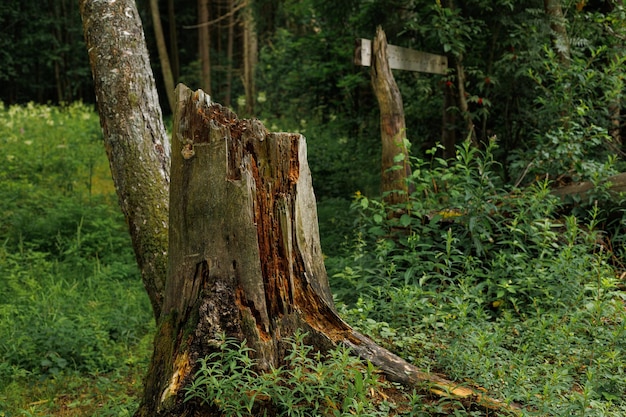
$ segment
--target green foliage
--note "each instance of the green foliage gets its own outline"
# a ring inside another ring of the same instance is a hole
[[[524,191],[504,188],[498,174],[500,167],[492,158],[497,144],[492,140],[483,152],[466,144],[458,148],[456,162],[452,165],[434,155],[427,161],[415,158],[412,182],[415,191],[405,205],[390,208],[382,201],[357,195],[352,206],[359,217],[351,257],[327,263],[333,268],[331,284],[344,314],[359,328],[425,369],[436,368],[455,378],[466,378],[504,399],[530,405],[537,415],[585,414],[620,413],[626,406],[620,394],[626,386],[623,361],[615,359],[625,347],[626,315],[623,308],[624,296],[618,289],[618,274],[606,235],[598,228],[602,220],[599,206],[592,207],[585,224],[574,216],[560,217],[561,204],[550,192],[548,181],[541,181]]]
[[[153,328],[150,305],[140,279],[124,219],[116,205],[106,157],[100,138],[98,119],[91,108],[78,103],[62,108],[34,105],[0,109],[0,146],[3,162],[0,166],[0,210],[3,220],[0,230],[0,384],[0,398],[7,398],[6,404],[0,403],[0,410],[9,410],[7,415],[45,415],[42,410],[66,407],[85,411],[86,415],[108,415],[97,404],[109,404],[110,415],[130,415],[136,403],[122,390],[113,390],[111,385],[131,386],[122,370],[140,361],[145,362],[149,354],[146,343]],[[81,387],[97,386],[98,392],[82,393]],[[64,383],[71,385],[76,393],[68,393]],[[20,389],[24,397],[19,401]]]
[[[70,0],[58,0],[49,4],[43,9],[40,2],[27,0],[4,0],[0,6],[0,101],[23,103],[31,100],[65,102],[94,96],[87,91],[92,88],[91,74],[88,64],[87,52],[83,42],[81,22],[77,5]]]
[[[389,415],[386,404],[373,404],[370,393],[381,385],[371,364],[365,365],[354,358],[346,348],[335,348],[324,357],[304,343],[305,334],[298,333],[287,341],[290,348],[283,367],[259,374],[254,371],[257,362],[250,358],[251,349],[236,340],[223,338],[216,351],[208,356],[199,360],[199,368],[186,392],[185,401],[195,400],[207,405],[215,406],[226,416],[251,416],[255,407],[255,401],[259,401],[276,410],[278,416],[378,416]]]

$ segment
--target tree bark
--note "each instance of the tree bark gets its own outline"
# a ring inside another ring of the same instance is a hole
[[[592,190],[595,186],[593,182],[589,181],[580,182],[557,188],[552,191],[552,194],[564,199],[568,196],[576,196],[583,199],[587,196],[588,192]],[[608,191],[613,194],[626,193],[626,173],[621,173],[608,178],[603,182],[609,184]]]
[[[560,62],[565,65],[569,65],[570,57],[570,47],[565,18],[562,9],[561,0],[544,0],[544,9],[550,21],[550,27],[552,31],[554,43],[554,47]]]
[[[146,382],[144,396],[136,417],[220,415],[219,411],[193,402],[184,403],[184,388],[190,384],[197,369],[197,360],[216,351],[222,333],[246,342],[253,350],[261,371],[283,365],[286,350],[284,339],[300,329],[308,333],[307,343],[322,352],[339,343],[349,346],[360,355],[382,369],[390,379],[410,385],[429,382],[432,392],[477,400],[487,407],[507,407],[467,388],[461,388],[442,378],[424,373],[353,330],[336,314],[323,261],[319,240],[315,199],[307,160],[305,138],[299,134],[271,133],[257,120],[240,120],[228,109],[212,102],[202,90],[193,92],[181,84],[177,89],[178,102],[174,122],[172,165],[169,268],[162,317],[155,340],[155,350]]]
[[[149,296],[155,317],[160,315],[165,285],[168,239],[169,140],[166,135],[141,23],[134,0],[119,0],[115,2],[88,0],[78,0],[94,83],[104,142],[121,208],[128,223],[133,246],[144,284]]]
[[[381,190],[385,201],[390,204],[405,203],[408,199],[409,188],[407,180],[411,175],[411,170],[408,158],[408,151],[404,141],[406,137],[406,126],[402,98],[388,62],[387,53],[387,42],[385,33],[379,25],[372,47],[371,80],[374,92],[379,104],[382,146],[382,173]],[[398,155],[404,155],[404,159],[396,161]]]
[[[317,226],[316,204],[307,160],[305,139],[299,134],[269,133],[257,120],[240,120],[226,108],[212,102],[202,90],[194,92],[182,85],[177,88],[178,101],[174,124],[170,209],[170,262],[161,322],[155,341],[155,351],[146,384],[145,395],[137,416],[165,416],[192,415],[193,404],[182,404],[184,387],[196,370],[196,360],[209,354],[222,333],[243,340],[254,350],[263,370],[282,365],[283,338],[302,328],[309,333],[309,342],[319,347],[332,345],[331,336],[350,328],[335,313],[321,251]]]
[[[173,111],[175,105],[174,90],[174,79],[171,67],[161,21],[159,9],[158,0],[150,0],[150,7],[154,30],[156,43],[163,76],[168,103],[170,108]]]

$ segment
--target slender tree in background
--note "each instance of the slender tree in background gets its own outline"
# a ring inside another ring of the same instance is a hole
[[[157,48],[167,97],[170,109],[173,109],[175,105],[174,92],[174,79],[170,64],[169,56],[161,22],[158,0],[150,0],[150,8],[153,24]]]
[[[567,32],[566,20],[563,14],[561,0],[544,0],[544,9],[550,20],[550,25],[554,42],[554,47],[561,63],[565,65],[569,65],[570,57],[570,49],[569,40]]]
[[[456,77],[456,84],[457,92],[455,96],[457,100],[457,106],[460,113],[465,121],[465,136],[469,137],[474,145],[477,145],[477,138],[473,121],[469,109],[467,98],[466,85],[467,81],[465,73],[465,69],[463,64],[464,54],[462,51],[455,51],[455,53],[449,54],[448,58],[452,68],[454,69]],[[456,7],[454,1],[455,0],[447,0],[446,7],[451,10],[454,11]],[[452,150],[448,150],[448,154],[450,154]]]
[[[63,102],[71,99],[71,87],[72,79],[68,75],[68,64],[66,54],[62,52],[58,59],[54,59],[54,70],[58,101]],[[51,13],[53,19],[58,22],[66,21],[68,12],[68,5],[66,0],[52,2],[49,13]],[[66,45],[71,41],[68,36],[68,32],[66,28],[59,24],[53,26],[53,34],[57,41],[58,45]]]
[[[169,185],[169,142],[162,120],[162,116],[141,22],[134,0],[120,0],[113,2],[105,2],[94,0],[78,0],[84,29],[84,35],[91,65],[104,141],[120,205],[128,224],[133,246],[144,284],[151,302],[155,318],[160,318],[167,266]]]
[[[209,0],[198,0],[198,47],[199,49],[198,54],[200,62],[201,72],[200,82],[201,88],[209,94],[211,94],[211,73],[210,50],[211,44],[209,18]]]
[[[235,4],[235,0],[227,0],[227,11],[228,15],[227,34],[228,34],[227,41],[227,53],[226,51],[227,58],[226,77],[224,99],[224,105],[230,108],[232,99],[232,91],[233,69],[235,27],[236,23],[235,12],[234,8]]]
[[[255,19],[251,3],[251,0],[248,0],[247,6],[244,10],[243,25],[243,81],[245,93],[245,113],[251,115],[255,113],[256,92],[255,73],[258,60],[258,44]]]
[[[441,143],[444,148],[443,153],[444,159],[451,159],[455,157],[456,153],[456,146],[457,142],[456,135],[457,111],[457,100],[453,81],[448,80],[444,82],[443,91],[444,98],[443,100],[442,123],[442,128]]]
[[[178,40],[178,29],[176,23],[175,0],[167,0],[168,20],[168,27],[169,31],[170,45],[169,45],[171,69],[174,80],[178,80],[180,73],[180,62]]]

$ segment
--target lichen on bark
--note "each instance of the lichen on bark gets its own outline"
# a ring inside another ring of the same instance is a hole
[[[141,273],[143,282],[151,302],[155,318],[160,317],[167,266],[168,226],[169,153],[170,144],[164,126],[141,23],[134,0],[100,1],[80,0],[79,5],[94,82],[99,115],[107,154],[121,209],[126,217],[136,257]]]

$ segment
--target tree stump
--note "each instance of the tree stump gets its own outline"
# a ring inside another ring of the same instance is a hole
[[[475,399],[498,406],[503,405],[436,376],[426,374],[354,331],[336,314],[321,253],[315,202],[304,137],[298,134],[270,133],[257,120],[240,120],[228,109],[216,104],[201,90],[194,92],[180,84],[176,90],[177,101],[172,142],[172,159],[170,192],[169,265],[162,312],[154,345],[154,353],[146,381],[143,401],[135,416],[218,416],[218,410],[192,403],[184,403],[184,388],[192,382],[198,360],[218,350],[222,334],[247,341],[261,371],[282,365],[286,354],[286,337],[292,336],[299,330],[308,334],[305,342],[322,352],[342,342],[356,353],[380,367],[389,379],[411,385],[428,381],[432,392]]]
[[[170,194],[170,234],[169,265],[162,314],[156,339],[154,356],[147,382],[145,397],[139,415],[184,415],[176,411],[182,399],[181,389],[194,373],[196,361],[212,352],[221,334],[247,340],[262,368],[281,367],[282,340],[300,328],[309,334],[309,343],[328,348],[334,344],[325,332],[341,331],[349,328],[335,313],[320,246],[315,199],[307,160],[305,138],[299,134],[269,133],[257,120],[240,120],[228,109],[213,103],[201,90],[194,92],[179,84],[174,126]]]

